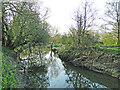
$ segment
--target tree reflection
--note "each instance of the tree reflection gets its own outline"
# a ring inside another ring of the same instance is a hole
[[[57,57],[52,57],[50,58],[51,62],[49,64],[48,69],[48,73],[50,76],[48,77],[52,78],[56,78],[61,72],[62,70],[63,72],[63,66],[61,62],[62,61],[59,61]]]
[[[51,58],[50,53],[46,54],[44,58],[43,59],[44,65],[40,66],[37,65],[28,69],[28,74],[27,72],[26,78],[27,82],[26,83],[28,87],[35,88],[47,88],[51,87],[53,88],[57,87],[66,88],[108,88],[117,88],[116,81],[118,80],[114,79],[110,78],[112,77],[105,76],[102,74],[95,73],[91,71],[83,69],[72,67],[71,65],[64,62],[65,64],[64,66],[63,63],[53,52],[53,56]],[[111,82],[108,81],[111,80]],[[30,70],[32,71],[29,71]]]
[[[66,67],[65,68],[66,74],[68,75],[69,79],[65,81],[69,84],[72,83],[74,88],[106,88],[104,86],[96,83],[92,81],[91,81],[88,79],[83,75],[81,73]]]
[[[48,78],[47,73],[47,71],[45,67],[34,67],[32,72],[28,72],[27,77],[26,75],[28,82],[27,83],[28,87],[33,88],[45,88],[49,86]]]

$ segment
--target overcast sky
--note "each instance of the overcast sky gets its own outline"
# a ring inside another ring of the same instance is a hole
[[[73,24],[73,19],[72,19],[74,16],[75,11],[77,10],[80,5],[80,2],[83,0],[39,0],[43,2],[43,6],[48,8],[50,9],[49,18],[47,20],[50,24],[52,27],[57,27],[60,33],[68,32],[69,31],[69,27]],[[94,4],[99,11],[100,9],[99,14],[100,15],[102,15],[104,11],[104,7],[105,3],[107,0],[91,0],[94,1],[95,4]]]

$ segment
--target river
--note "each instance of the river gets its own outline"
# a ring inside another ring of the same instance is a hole
[[[63,61],[56,55],[52,54],[52,58],[50,55],[50,51],[48,54],[44,55],[44,59],[43,57],[42,62],[45,65],[42,67],[35,67],[29,68],[33,70],[29,71],[24,79],[24,84],[25,82],[26,87],[33,88],[118,88],[118,79],[110,76],[98,73],[88,70],[79,67],[75,67],[70,64]]]

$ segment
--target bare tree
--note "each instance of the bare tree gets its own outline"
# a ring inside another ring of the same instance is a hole
[[[120,26],[120,22],[119,18],[120,12],[119,14],[120,4],[119,6],[120,2],[111,1],[113,2],[108,2],[106,3],[106,7],[105,16],[106,16],[104,20],[105,21],[108,23],[108,27],[110,27],[110,30],[116,30],[117,28],[117,30],[118,36],[117,34],[118,41],[119,43],[119,39],[120,35],[119,37],[120,29],[119,31]]]
[[[120,44],[120,35],[119,37],[120,29],[120,2],[119,0],[118,7],[118,16],[119,14],[118,19],[118,44]]]
[[[76,26],[74,27],[72,27],[71,31],[74,30],[76,30],[77,33],[76,33],[78,37],[77,36],[78,42],[78,44],[81,44],[82,43],[82,39],[87,31],[91,29],[92,29],[95,24],[94,22],[96,18],[97,11],[94,6],[94,2],[90,2],[90,0],[88,3],[88,0],[84,0],[86,1],[82,2],[80,6],[81,6],[77,11],[75,15],[75,18],[74,19],[76,23]]]
[[[2,41],[2,7],[1,9],[2,6],[0,2],[0,41]]]

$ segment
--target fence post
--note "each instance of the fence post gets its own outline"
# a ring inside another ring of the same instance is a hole
[[[52,54],[53,42],[51,42],[51,53],[50,55],[52,58]]]

